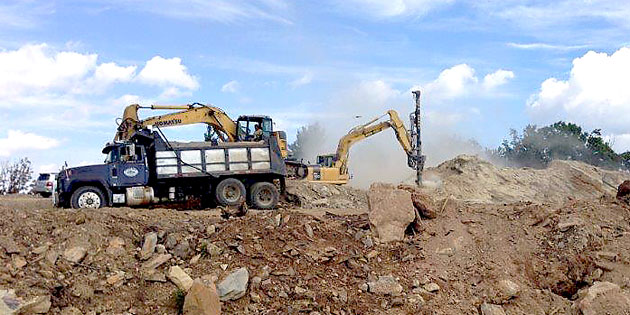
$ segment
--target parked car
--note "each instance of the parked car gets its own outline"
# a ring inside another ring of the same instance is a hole
[[[54,190],[56,173],[40,173],[37,179],[33,188],[33,193],[39,194],[43,197],[48,198],[53,194]]]

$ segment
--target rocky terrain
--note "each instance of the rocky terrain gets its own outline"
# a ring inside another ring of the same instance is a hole
[[[566,161],[566,172],[496,169],[464,156],[430,170],[440,175],[441,184],[420,190],[410,186],[373,185],[369,192],[346,187],[290,183],[290,195],[283,208],[273,211],[250,211],[243,217],[223,218],[220,210],[180,211],[169,209],[106,208],[97,211],[55,210],[46,199],[24,196],[0,196],[0,314],[22,313],[77,314],[215,314],[219,307],[226,314],[630,314],[630,207],[626,201],[615,198],[613,189],[604,188],[594,191],[595,182],[589,180],[607,172]],[[540,175],[539,187],[525,180],[527,172]],[[472,170],[490,171],[477,173],[476,186],[458,186],[473,180]],[[484,183],[497,181],[504,187],[483,187]],[[519,180],[523,184],[520,199],[517,193]],[[547,195],[530,193],[547,189]],[[609,185],[619,184],[614,176]]]

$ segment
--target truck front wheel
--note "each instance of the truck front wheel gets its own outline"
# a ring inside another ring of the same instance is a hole
[[[259,209],[272,209],[276,207],[279,201],[279,192],[276,186],[269,182],[257,182],[251,186],[250,191],[250,202],[253,207]]]
[[[237,206],[243,204],[245,199],[246,191],[244,184],[240,181],[234,178],[226,178],[220,182],[216,187],[215,193],[218,204],[225,206]]]
[[[72,208],[77,209],[97,209],[103,207],[105,200],[103,194],[99,188],[91,186],[85,186],[79,188],[72,194],[71,199],[71,204]]]

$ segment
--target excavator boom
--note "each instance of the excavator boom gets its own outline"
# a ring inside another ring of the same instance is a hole
[[[177,126],[200,123],[205,123],[220,131],[224,141],[236,141],[237,137],[237,125],[227,114],[217,107],[199,104],[187,105],[153,105],[144,107],[137,104],[133,104],[126,107],[116,135],[115,140],[128,140],[133,134],[137,130],[151,126],[164,127]],[[182,109],[182,111],[163,115],[150,117],[144,120],[140,120],[137,113],[140,108],[147,108],[156,110],[169,109]]]

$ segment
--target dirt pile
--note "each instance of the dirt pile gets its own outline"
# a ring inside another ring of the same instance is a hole
[[[320,208],[318,207],[341,209],[345,208],[362,209],[367,209],[367,196],[365,190],[358,189],[348,186],[333,185],[329,184],[312,183],[305,181],[287,181],[287,193],[292,204],[304,208]]]
[[[456,199],[470,202],[489,203],[509,203],[527,201],[539,203],[562,203],[570,199],[593,199],[606,195],[615,196],[618,185],[630,176],[629,173],[604,170],[581,162],[555,160],[546,169],[516,168],[497,168],[492,164],[475,156],[462,155],[443,163],[434,168],[428,168],[425,172],[424,177],[425,191],[430,194],[444,198],[450,196]]]
[[[422,220],[422,233],[407,235],[402,242],[381,243],[370,230],[367,214],[310,216],[307,209],[272,211],[251,211],[244,217],[221,219],[219,211],[188,211],[133,209],[124,208],[81,211],[52,209],[43,199],[1,197],[0,202],[0,232],[3,237],[0,252],[0,290],[13,290],[16,297],[25,301],[50,299],[49,314],[76,311],[86,314],[176,314],[186,295],[181,288],[187,278],[216,283],[218,292],[231,292],[231,299],[222,299],[222,311],[226,314],[297,313],[314,314],[477,314],[482,310],[502,310],[509,314],[580,314],[582,305],[599,314],[607,299],[628,296],[630,282],[630,208],[612,197],[599,200],[576,200],[553,206],[526,203],[481,205],[451,201],[431,220]],[[592,288],[598,281],[612,283],[610,291]],[[158,237],[154,244],[152,232]]]

